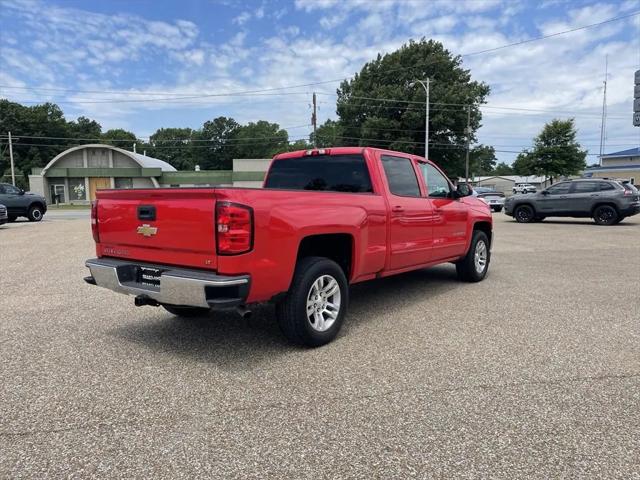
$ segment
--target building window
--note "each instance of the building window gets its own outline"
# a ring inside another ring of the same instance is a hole
[[[133,188],[133,183],[132,178],[126,178],[122,177],[120,178],[115,178],[115,188],[118,189],[129,189]]]
[[[69,178],[69,193],[70,201],[79,200],[86,200],[86,195],[85,178]]]
[[[50,184],[50,188],[51,198],[52,203],[66,203],[65,192],[65,184]]]

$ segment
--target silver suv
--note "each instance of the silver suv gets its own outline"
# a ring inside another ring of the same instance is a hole
[[[583,179],[558,183],[538,193],[519,195],[508,198],[505,203],[505,213],[514,217],[519,223],[527,223],[535,221],[540,221],[549,216],[560,217],[591,217],[598,225],[611,225],[619,223],[626,217],[640,213],[640,194],[634,186],[629,184],[623,185],[616,181],[593,179]]]

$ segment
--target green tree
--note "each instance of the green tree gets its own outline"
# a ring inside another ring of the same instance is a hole
[[[113,128],[108,130],[102,134],[102,143],[127,150],[133,151],[133,143],[143,143],[137,139],[136,134],[120,128]]]
[[[147,155],[167,162],[179,170],[193,170],[196,163],[196,158],[195,158],[197,146],[193,141],[196,137],[197,132],[189,128],[160,128],[150,136],[149,143],[141,147],[146,151]]]
[[[288,151],[291,151],[304,150],[310,149],[314,146],[306,140],[302,139],[300,139],[290,144],[287,148]]]
[[[430,78],[430,157],[452,176],[463,174],[465,159],[464,145],[466,141],[467,111],[466,105],[470,105],[470,141],[475,142],[475,133],[481,123],[481,113],[479,108],[490,91],[489,86],[481,82],[472,81],[469,70],[463,69],[461,57],[454,56],[437,41],[423,39],[417,42],[412,40],[394,52],[381,56],[368,63],[350,80],[342,82],[338,90],[337,111],[341,128],[339,137],[344,145],[368,145],[394,149],[415,154],[424,154],[425,92],[419,85],[409,86],[414,80]]]
[[[316,138],[316,144],[318,148],[325,147],[340,146],[344,145],[343,140],[343,128],[341,122],[332,120],[327,120],[325,123],[317,127],[315,136]],[[313,132],[310,136],[311,145],[315,141]]]
[[[533,148],[526,156],[532,174],[541,175],[550,178],[577,174],[586,167],[586,151],[582,149],[576,139],[577,133],[573,119],[564,120],[554,119],[543,127],[542,132],[533,140]]]
[[[251,122],[244,126],[241,126],[234,137],[234,154],[235,158],[268,158],[279,152],[287,151],[289,146],[287,130],[281,129],[278,124],[260,120],[257,122]]]
[[[512,167],[504,162],[499,162],[496,166],[492,173],[494,175],[500,176],[503,175],[511,175],[514,173]]]
[[[482,176],[492,174],[496,165],[497,160],[494,147],[483,145],[479,145],[470,150],[470,171],[473,175]]]
[[[97,139],[101,138],[102,132],[101,125],[97,122],[81,115],[74,123],[73,121],[68,124],[69,132],[73,137],[90,141],[98,141]]]
[[[531,153],[527,150],[522,151],[524,152],[519,153],[516,159],[512,164],[513,172],[517,175],[524,176],[528,176],[532,174],[533,170]]]
[[[195,161],[203,170],[222,169],[231,169],[235,151],[235,145],[234,140],[241,126],[232,118],[221,116],[204,123],[202,129],[193,136],[198,140],[194,156]]]

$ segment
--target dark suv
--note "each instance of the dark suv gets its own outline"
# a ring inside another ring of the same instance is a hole
[[[618,182],[610,180],[587,179],[560,182],[538,193],[513,196],[505,200],[505,213],[514,217],[519,223],[527,223],[535,221],[540,221],[549,216],[564,217],[591,217],[598,225],[611,225],[619,223],[626,217],[640,213],[640,195],[634,185],[623,185]]]
[[[43,216],[47,209],[47,204],[45,198],[37,194],[27,193],[23,190],[10,184],[0,183],[0,204],[6,205],[9,222],[15,221],[17,217],[22,216],[26,217],[31,221],[36,222],[42,220]]]

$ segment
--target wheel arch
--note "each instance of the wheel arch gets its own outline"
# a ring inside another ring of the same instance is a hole
[[[327,233],[309,235],[301,238],[298,248],[296,260],[296,265],[304,258],[316,256],[328,258],[336,262],[342,269],[349,281],[354,270],[354,259],[355,240],[352,234],[348,233]]]

